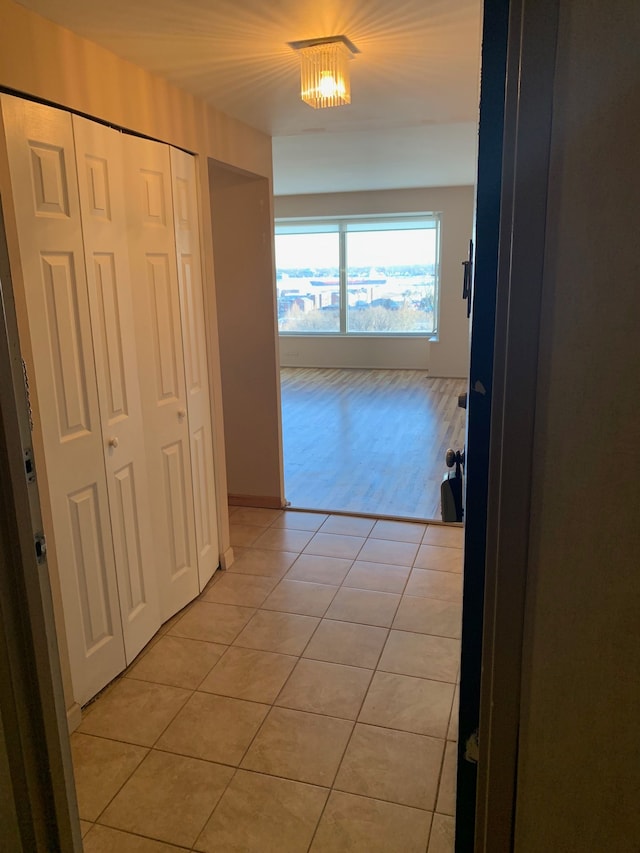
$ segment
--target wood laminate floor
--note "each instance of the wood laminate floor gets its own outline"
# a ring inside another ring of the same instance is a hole
[[[466,380],[431,378],[425,370],[394,370],[282,368],[281,373],[285,482],[285,494],[292,507],[422,519],[440,519],[440,485],[445,468],[444,456],[448,447],[463,449],[466,411],[458,407],[458,395],[466,392]]]

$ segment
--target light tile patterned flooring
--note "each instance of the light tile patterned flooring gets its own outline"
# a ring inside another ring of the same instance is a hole
[[[201,596],[167,623],[130,668],[89,707],[71,740],[86,853],[167,853],[178,850],[277,853],[452,853],[462,580],[462,529],[357,517],[235,508],[231,518],[236,560],[228,572],[218,572]]]

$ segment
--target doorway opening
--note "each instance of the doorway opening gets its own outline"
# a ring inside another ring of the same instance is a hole
[[[275,197],[277,301],[281,375],[285,494],[292,507],[424,520],[441,520],[440,485],[446,469],[445,454],[449,447],[462,451],[466,416],[457,399],[467,391],[469,326],[462,291],[462,261],[466,256],[473,225],[474,188],[470,186],[330,194],[320,201],[314,196]]]

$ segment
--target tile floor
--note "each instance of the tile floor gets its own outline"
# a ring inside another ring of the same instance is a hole
[[[130,668],[85,711],[82,724],[71,738],[85,853],[167,853],[178,850],[271,853],[452,853],[462,580],[462,532],[459,528],[332,515],[232,508],[232,539],[237,559],[228,572],[218,572],[200,597],[166,624]]]

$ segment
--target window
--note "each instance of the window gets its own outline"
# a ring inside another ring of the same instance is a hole
[[[368,218],[331,221],[320,220],[297,222],[281,220],[276,223],[276,263],[278,322],[280,332],[286,334],[413,335],[433,335],[437,327],[439,220],[435,215],[407,218]]]

